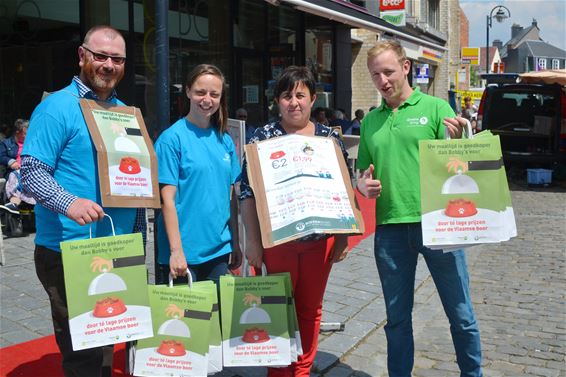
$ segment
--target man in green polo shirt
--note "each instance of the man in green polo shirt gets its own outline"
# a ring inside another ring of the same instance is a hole
[[[401,45],[395,41],[382,41],[368,52],[367,66],[372,80],[383,99],[380,106],[366,115],[362,122],[357,164],[357,168],[365,171],[358,181],[358,189],[365,197],[376,198],[376,210],[377,224],[374,248],[376,262],[383,291],[387,315],[385,330],[387,340],[389,376],[411,376],[414,360],[414,347],[412,322],[415,276],[418,254],[422,254],[435,283],[449,322],[458,365],[462,376],[482,376],[480,335],[471,301],[466,260],[463,250],[446,253],[429,249],[422,245],[418,140],[444,138],[446,130],[452,138],[460,138],[466,122],[465,118],[456,117],[447,101],[424,94],[417,88],[411,88],[408,81],[411,65]]]

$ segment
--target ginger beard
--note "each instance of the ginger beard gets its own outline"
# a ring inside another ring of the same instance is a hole
[[[108,67],[105,63],[100,63],[88,58],[84,61],[83,70],[84,77],[87,81],[85,84],[91,88],[96,92],[105,92],[113,90],[118,84],[124,76],[124,69],[121,69],[116,66],[112,67]]]

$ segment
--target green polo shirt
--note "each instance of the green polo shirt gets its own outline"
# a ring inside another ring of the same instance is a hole
[[[374,165],[374,177],[382,181],[382,194],[376,201],[376,210],[377,224],[388,224],[421,222],[419,165],[419,140],[432,139],[443,139],[445,130],[443,119],[447,117],[454,117],[455,113],[446,101],[423,93],[416,87],[410,97],[394,111],[382,101],[382,105],[365,116],[361,124],[360,141],[357,163],[357,169],[366,170],[370,164]]]

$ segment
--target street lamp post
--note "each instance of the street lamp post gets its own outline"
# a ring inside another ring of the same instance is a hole
[[[489,31],[492,25],[492,18],[495,17],[496,21],[500,23],[505,19],[510,18],[511,14],[508,8],[504,6],[500,5],[499,6],[495,6],[487,17],[486,30],[486,74],[490,73],[489,72],[489,47],[490,49],[489,42]],[[495,16],[494,14],[495,11]]]

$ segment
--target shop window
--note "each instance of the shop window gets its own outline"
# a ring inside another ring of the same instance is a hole
[[[77,48],[80,42],[79,15],[79,2],[70,2],[61,0],[45,1],[0,1],[0,124],[12,125],[17,118],[30,118],[32,111],[40,101],[44,91],[51,92],[62,88],[70,83],[73,73],[78,71]]]
[[[305,60],[306,64],[313,72],[317,82],[316,92],[317,98],[314,107],[321,107],[330,108],[334,106],[334,99],[333,97],[334,87],[333,34],[332,29],[330,25],[321,25],[316,27],[307,27],[305,30]]]
[[[285,54],[290,56],[294,56],[297,48],[297,32],[299,28],[300,13],[291,8],[280,6],[282,7],[268,7],[268,42],[270,51],[280,55]]]
[[[268,10],[268,28],[269,72],[266,80],[267,116],[269,121],[277,119],[279,115],[277,107],[274,102],[274,95],[273,91],[276,80],[284,69],[291,65],[298,64],[298,50],[300,22],[302,17],[300,12],[292,8],[284,6],[274,7],[269,5]]]
[[[231,52],[230,3],[222,0],[170,0],[169,5],[169,23],[168,28],[170,39],[169,56],[171,108],[170,113],[171,123],[188,112],[188,101],[185,94],[184,87],[188,73],[197,65],[204,63],[213,64],[219,67],[225,76],[228,86],[231,80],[230,50]],[[145,76],[148,82],[154,82],[154,56],[150,55],[150,59],[145,59],[136,68],[136,72]],[[154,86],[148,86],[146,95],[148,114],[156,107],[152,104],[155,99]],[[148,52],[153,55],[156,50],[147,44],[148,39],[153,44],[153,38],[144,38],[144,46],[143,57],[148,56]],[[145,24],[145,34],[152,33],[152,25]],[[146,9],[153,14],[146,18],[150,22],[154,19],[153,9]]]
[[[264,14],[265,10],[264,4],[261,2],[249,0],[234,0],[233,4],[235,8],[235,12],[233,30],[234,47],[247,48],[257,50],[264,50],[265,42],[264,38],[265,18]]]
[[[421,15],[422,19],[426,20],[426,23],[431,27],[437,30],[440,30],[440,0],[423,0],[421,7]]]

